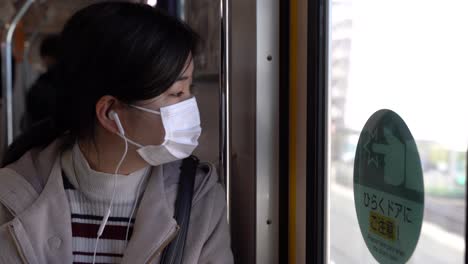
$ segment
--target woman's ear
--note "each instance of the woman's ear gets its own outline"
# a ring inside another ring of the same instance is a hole
[[[103,128],[111,133],[116,134],[124,134],[123,126],[120,119],[118,114],[119,108],[119,101],[115,97],[106,95],[100,98],[96,104],[96,116],[99,123]]]

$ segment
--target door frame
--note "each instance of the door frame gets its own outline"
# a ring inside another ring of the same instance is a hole
[[[308,6],[307,30],[308,34],[307,39],[307,125],[306,194],[306,263],[328,263],[328,248],[329,243],[328,236],[328,181],[327,172],[328,138],[327,139],[328,123],[328,93],[327,89],[328,81],[328,20],[329,0],[318,0],[316,1],[309,1]]]

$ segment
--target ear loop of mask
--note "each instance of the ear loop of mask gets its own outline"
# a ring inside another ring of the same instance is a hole
[[[125,148],[124,153],[121,158],[115,170],[113,177],[114,178],[113,185],[113,190],[111,200],[107,211],[105,215],[98,231],[97,235],[93,257],[93,262],[91,263],[95,264],[95,261],[99,239],[102,235],[104,231],[104,229],[106,225],[111,212],[112,205],[115,197],[116,184],[116,180],[118,172],[127,154],[128,150],[128,143],[126,139],[124,137],[125,144]],[[119,125],[117,126],[121,126],[120,120],[118,120],[118,116],[116,115],[115,114],[116,117],[114,121]]]
[[[119,133],[118,135],[124,140],[129,143],[139,148],[143,148],[144,146],[126,137],[125,134]],[[129,105],[129,106],[134,108],[137,109],[147,112],[159,115],[161,115],[160,111],[153,110],[141,107],[134,105]],[[119,127],[121,128],[119,129],[123,131],[123,127]]]
[[[161,115],[160,111],[149,109],[142,107],[134,105],[130,105],[131,107],[147,112],[159,115]]]
[[[118,136],[122,138],[126,143],[129,143],[139,148],[141,148],[144,146],[136,142],[131,140],[132,139],[128,139],[125,135],[121,135],[119,132]]]

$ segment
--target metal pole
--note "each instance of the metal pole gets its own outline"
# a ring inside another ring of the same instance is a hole
[[[176,10],[177,8],[177,15],[182,21],[186,21],[186,7],[185,9],[186,1],[184,0],[179,0],[177,3]]]
[[[4,139],[5,143],[5,147],[9,146],[13,141],[13,91],[12,48],[12,41],[15,30],[18,23],[35,0],[27,0],[13,19],[11,23],[8,27],[3,47],[5,52],[1,53],[4,55],[3,61],[4,65],[3,69],[3,79],[4,81],[3,92],[4,118],[3,127],[6,131],[6,136]]]
[[[227,217],[229,222],[230,216],[230,192],[231,180],[230,175],[231,169],[230,156],[231,152],[230,147],[230,75],[230,46],[229,42],[230,28],[230,19],[229,12],[230,0],[221,0],[220,4],[221,26],[221,59],[222,57],[221,66],[221,72],[220,76],[221,80],[220,103],[221,108],[220,123],[220,177],[226,182],[227,204]]]

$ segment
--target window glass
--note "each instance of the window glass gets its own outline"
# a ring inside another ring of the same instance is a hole
[[[330,253],[331,263],[376,263],[366,246],[358,226],[353,193],[353,176],[354,158],[360,131],[373,113],[381,109],[391,109],[400,115],[409,127],[418,147],[424,177],[425,197],[424,219],[418,245],[408,263],[464,263],[465,246],[466,168],[466,152],[468,145],[468,83],[466,63],[468,59],[468,36],[465,29],[468,24],[468,0],[447,0],[442,2],[433,0],[332,0],[330,4],[330,27],[329,66],[330,170],[329,174],[330,188]]]

